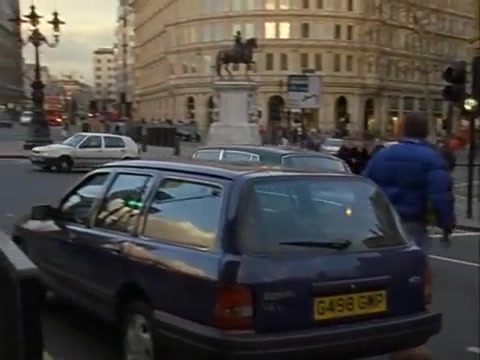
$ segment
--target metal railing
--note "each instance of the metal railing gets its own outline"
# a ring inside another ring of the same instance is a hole
[[[38,269],[18,247],[15,243],[8,238],[0,238],[0,297],[1,301],[0,314],[0,359],[17,360],[43,360],[43,339],[41,318],[42,302],[42,293]]]

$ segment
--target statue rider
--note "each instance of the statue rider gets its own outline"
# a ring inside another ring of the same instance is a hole
[[[234,51],[239,58],[242,56],[243,51],[243,45],[242,36],[240,31],[237,31],[234,37]]]

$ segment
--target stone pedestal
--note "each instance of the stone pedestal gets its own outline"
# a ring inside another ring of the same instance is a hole
[[[210,127],[207,139],[207,145],[221,145],[244,144],[259,145],[261,142],[258,125],[258,115],[256,105],[257,87],[257,83],[246,81],[217,81],[214,85],[214,89],[216,93],[218,109],[218,117],[214,123]]]

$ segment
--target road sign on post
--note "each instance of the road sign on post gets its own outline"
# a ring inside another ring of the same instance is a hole
[[[320,107],[320,100],[322,85],[321,77],[317,75],[311,75],[305,74],[303,75],[289,75],[287,85],[287,105],[289,108],[306,109],[315,109]]]

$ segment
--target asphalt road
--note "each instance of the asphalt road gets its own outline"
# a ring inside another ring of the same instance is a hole
[[[453,238],[452,248],[445,250],[435,242],[432,259],[434,282],[434,309],[444,314],[444,327],[442,333],[433,339],[429,345],[435,360],[449,360],[453,359],[478,360],[480,351],[479,297],[480,277],[480,234],[472,233],[456,233]],[[119,359],[115,352],[116,343],[114,330],[88,315],[55,299],[51,299],[46,308],[44,318],[44,325],[47,349],[54,359],[71,360],[110,360]],[[20,160],[2,160],[0,166],[0,231],[10,232],[15,219],[28,211],[32,205],[47,204],[55,201],[83,174],[52,174],[32,171],[28,163]],[[386,356],[375,360],[386,360]]]

